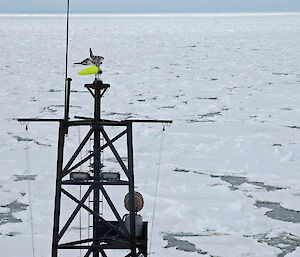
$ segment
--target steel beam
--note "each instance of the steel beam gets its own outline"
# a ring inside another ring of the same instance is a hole
[[[72,241],[67,243],[59,244],[59,246],[72,246],[80,244],[88,243],[93,241],[93,240],[92,238],[88,238],[89,239],[78,240],[76,241]]]
[[[136,257],[136,226],[135,217],[136,213],[135,209],[134,188],[134,173],[133,152],[133,148],[132,127],[132,123],[127,124],[127,141],[128,161],[129,181],[129,195],[130,215],[130,228],[131,248],[131,256]]]
[[[64,142],[65,138],[65,127],[64,127],[62,122],[60,122],[58,140],[58,145],[57,162],[56,183],[55,198],[54,215],[53,228],[52,249],[52,257],[57,257],[58,251],[57,244],[58,246],[59,234],[58,236],[59,230],[60,211],[61,201],[61,182],[60,175],[62,171],[63,163]]]
[[[95,80],[94,83],[94,122],[97,125],[101,122],[101,92],[100,81]],[[94,174],[93,181],[95,182],[99,182],[100,180],[100,171],[102,167],[101,160],[101,151],[99,154],[95,155],[94,156],[93,170]],[[94,186],[93,207],[93,211],[99,215],[100,215],[100,191],[98,186],[96,186],[95,188]],[[94,126],[94,147],[93,151],[95,152],[97,150],[101,148],[101,138],[100,140],[101,132],[101,127],[98,126]],[[93,216],[93,238],[98,238],[100,235],[99,230],[100,222],[99,224],[99,219],[97,217]],[[99,252],[95,251],[93,253],[93,257],[99,257]],[[94,241],[95,246],[99,245],[99,241]]]

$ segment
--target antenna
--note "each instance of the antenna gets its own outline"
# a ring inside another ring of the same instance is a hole
[[[70,4],[70,0],[67,0],[67,12],[66,37],[66,52],[65,71],[65,107],[64,118],[65,120],[69,120],[69,114],[70,96],[70,90],[72,78],[68,78],[68,60],[69,42],[69,22]],[[67,130],[66,133],[68,132]]]
[[[67,22],[66,27],[67,25],[66,32],[66,53],[65,70],[65,81],[67,81],[68,75],[68,59],[69,43],[69,21],[70,5],[70,0],[67,0]]]

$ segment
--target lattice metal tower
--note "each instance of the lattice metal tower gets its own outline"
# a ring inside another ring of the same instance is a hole
[[[110,250],[122,249],[131,251],[123,256],[129,256],[136,257],[142,255],[147,257],[147,237],[148,223],[145,221],[141,222],[137,217],[139,195],[134,190],[133,137],[132,126],[134,122],[172,123],[168,120],[133,120],[131,119],[118,121],[112,120],[106,120],[101,118],[101,99],[106,91],[111,85],[105,84],[97,77],[92,84],[85,84],[85,88],[90,92],[94,100],[94,116],[89,118],[85,117],[74,117],[74,120],[70,120],[69,116],[71,79],[67,79],[65,94],[65,113],[63,119],[17,119],[23,122],[59,122],[58,146],[55,201],[53,231],[52,250],[52,257],[57,257],[62,250],[71,249],[81,249],[85,250],[85,257],[90,256],[97,257],[101,256],[105,257],[109,255]],[[61,243],[61,240],[69,228],[72,222],[81,209],[87,210],[93,217],[93,232],[91,237],[76,241]],[[64,161],[64,153],[65,137],[70,127],[76,126],[81,126],[88,127],[89,130],[69,160]],[[129,214],[126,221],[122,220],[121,216],[106,189],[106,186],[128,186],[128,206]],[[105,177],[102,171],[101,151],[109,147],[125,175],[126,180],[121,180],[120,177]],[[62,223],[60,214],[63,207],[62,194],[65,195],[76,203],[76,206],[66,222]],[[127,141],[127,155],[128,163],[125,164],[113,143],[122,137],[126,137]],[[100,209],[100,192],[104,198],[115,217],[115,220],[106,220],[101,216]],[[91,137],[93,137],[93,149],[88,156],[76,163],[75,160]],[[87,191],[83,195],[80,200],[66,189],[67,186],[79,186],[84,185],[88,187]],[[79,167],[91,159],[93,159],[92,169],[92,173],[73,172]],[[111,126],[123,128],[119,134],[112,138],[107,135],[106,128]],[[85,203],[91,194],[93,197],[93,205],[90,209]],[[101,147],[100,140],[100,136],[104,138],[104,143]],[[137,227],[139,231],[137,234]]]

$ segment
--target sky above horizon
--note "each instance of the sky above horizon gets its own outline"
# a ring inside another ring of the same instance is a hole
[[[256,12],[300,12],[300,0],[70,0],[71,8],[71,12],[76,13],[156,13],[189,12]],[[67,0],[0,0],[1,8],[0,13],[61,13],[65,12]]]

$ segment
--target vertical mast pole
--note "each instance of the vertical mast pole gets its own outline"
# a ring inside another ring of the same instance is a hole
[[[135,217],[136,215],[134,195],[134,173],[133,152],[133,145],[132,128],[132,124],[130,121],[127,126],[127,139],[128,159],[129,180],[129,194],[130,214],[130,231],[131,251],[131,255],[132,257],[136,257],[136,232]]]
[[[56,185],[55,199],[54,214],[53,230],[52,247],[52,257],[57,257],[58,253],[59,228],[60,211],[61,201],[61,181],[60,176],[62,171],[63,165],[63,152],[64,148],[65,132],[65,128],[63,120],[62,122],[61,120],[59,128],[58,145],[57,164]]]
[[[70,78],[68,78],[66,82],[65,89],[65,107],[64,114],[64,118],[67,122],[69,119],[69,115],[70,103],[70,99],[71,83],[72,79]]]
[[[94,138],[94,154],[100,147],[100,131],[101,107],[101,90],[100,85],[101,81],[95,79],[94,84],[95,90],[94,113],[94,119],[96,126],[95,125]],[[101,158],[101,153],[94,155],[94,182],[99,182],[100,180]],[[95,241],[95,240],[99,239],[99,219],[95,216],[93,216],[93,237],[95,246],[99,245],[99,242]],[[93,209],[99,216],[100,214],[99,201],[99,187],[95,185],[94,190]],[[98,252],[97,250],[93,252],[93,257],[99,257],[99,250]]]
[[[66,38],[65,61],[65,115],[64,119],[67,120],[69,119],[69,111],[70,93],[70,87],[72,79],[68,78],[68,60],[69,42],[69,22],[70,4],[70,0],[67,0],[67,15],[66,34]]]

